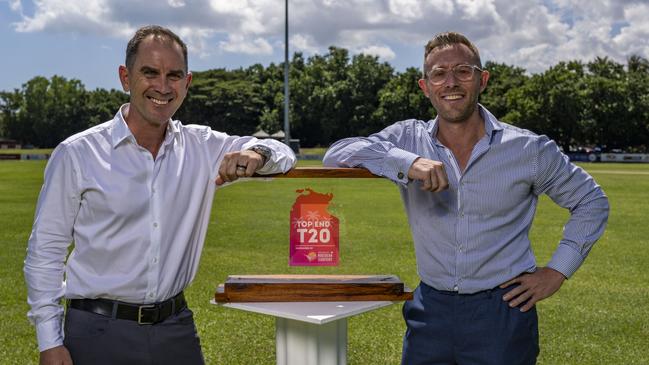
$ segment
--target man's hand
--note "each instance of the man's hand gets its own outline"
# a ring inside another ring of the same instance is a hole
[[[423,182],[422,190],[434,192],[439,192],[449,188],[448,178],[444,166],[442,162],[427,159],[419,157],[412,164],[408,172],[408,178],[415,180],[419,180]]]
[[[262,167],[263,160],[263,156],[251,150],[243,150],[241,151],[226,153],[219,167],[219,175],[216,179],[216,184],[221,185],[225,183],[234,181],[241,177],[249,177],[253,175],[258,168]]]
[[[45,350],[40,353],[40,365],[72,365],[73,363],[70,355],[67,349],[63,345]]]
[[[523,312],[530,310],[537,302],[551,296],[559,289],[566,278],[562,273],[550,268],[543,267],[532,273],[525,273],[501,285],[500,288],[505,288],[516,283],[520,285],[508,292],[503,296],[503,300],[509,302],[509,307],[516,307],[525,302],[527,302],[519,309]]]

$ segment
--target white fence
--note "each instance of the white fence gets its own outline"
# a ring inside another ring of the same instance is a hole
[[[649,154],[644,154],[622,153],[602,153],[600,156],[600,161],[605,162],[632,162],[649,163]]]

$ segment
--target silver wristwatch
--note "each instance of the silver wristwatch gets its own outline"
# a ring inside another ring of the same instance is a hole
[[[262,166],[261,164],[262,168],[272,157],[272,153],[271,149],[266,146],[262,145],[255,145],[250,148],[250,150],[257,153],[263,157]]]

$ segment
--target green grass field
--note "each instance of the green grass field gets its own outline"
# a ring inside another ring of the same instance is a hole
[[[54,150],[51,148],[47,149],[0,149],[0,154],[50,154]],[[315,147],[313,148],[301,148],[299,153],[310,155],[324,155],[327,149],[326,147]]]
[[[0,154],[50,154],[54,150],[50,148],[48,149],[0,149]]]
[[[232,274],[311,273],[334,274],[396,274],[412,288],[418,284],[411,238],[398,192],[392,183],[381,179],[339,180],[276,179],[271,181],[246,181],[224,188],[217,192],[199,272],[187,295],[195,316],[207,362],[211,364],[236,364],[255,365],[275,363],[274,318],[216,306],[209,303],[216,285]],[[611,164],[584,164],[606,191],[612,207],[608,229],[580,270],[557,294],[539,304],[541,347],[539,364],[614,365],[649,364],[649,223],[649,165]],[[0,237],[3,249],[0,258],[0,306],[3,316],[0,326],[0,364],[37,364],[37,352],[34,331],[26,319],[27,306],[22,266],[45,161],[6,161],[0,163]],[[341,262],[338,267],[320,268],[288,267],[289,210],[296,197],[295,189],[310,187],[318,192],[334,192],[332,211],[341,221]],[[405,327],[401,317],[401,304],[352,317],[349,321],[348,364],[362,365],[399,364],[401,351],[401,340]],[[531,235],[540,266],[548,261],[560,237],[567,213],[553,204],[548,198],[542,198]]]

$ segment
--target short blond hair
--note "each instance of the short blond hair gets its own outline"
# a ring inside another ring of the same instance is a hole
[[[461,44],[467,46],[474,55],[474,61],[478,67],[482,68],[482,66],[479,52],[476,46],[465,36],[456,32],[444,32],[442,33],[438,33],[429,40],[425,47],[424,62],[424,75],[426,71],[426,59],[431,52],[436,49]]]

